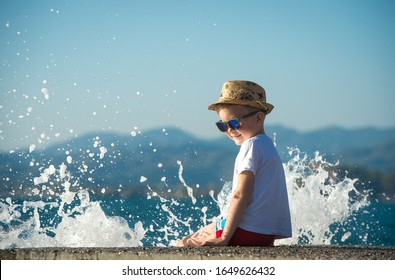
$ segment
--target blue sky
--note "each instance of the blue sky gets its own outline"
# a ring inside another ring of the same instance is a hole
[[[223,82],[234,79],[248,79],[260,84],[267,90],[267,100],[276,107],[266,120],[267,125],[279,124],[302,131],[306,131],[334,125],[349,128],[372,126],[383,128],[395,126],[395,115],[393,107],[395,103],[395,1],[389,1],[205,1],[10,1],[0,0],[0,95],[0,150],[15,149],[33,144],[40,146],[93,131],[111,131],[123,133],[175,126],[201,137],[217,137],[219,133],[213,124],[218,118],[215,112],[206,110],[208,105],[217,99]]]

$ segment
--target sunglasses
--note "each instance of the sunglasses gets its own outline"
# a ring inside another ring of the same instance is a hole
[[[242,120],[252,116],[258,113],[259,112],[264,112],[261,110],[257,110],[259,111],[254,111],[247,114],[239,118],[232,119],[226,122],[220,121],[219,121],[215,123],[218,129],[222,132],[226,132],[228,129],[228,127],[234,130],[236,130],[240,129],[241,126],[240,123]]]

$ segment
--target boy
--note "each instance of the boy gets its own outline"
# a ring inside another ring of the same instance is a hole
[[[212,223],[189,236],[183,238],[179,241],[178,246],[202,246],[206,245],[225,246],[272,246],[275,239],[291,237],[292,234],[288,198],[285,177],[282,163],[275,147],[271,139],[265,135],[264,122],[266,115],[270,113],[274,107],[266,101],[266,93],[262,87],[252,82],[236,80],[224,83],[219,100],[207,107],[211,110],[216,110],[221,119],[216,124],[219,130],[223,132],[241,148],[235,162],[233,179],[232,196],[226,219],[220,224],[222,233],[216,235],[216,223]]]

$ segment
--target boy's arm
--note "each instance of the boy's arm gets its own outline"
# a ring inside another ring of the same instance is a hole
[[[254,177],[253,172],[249,171],[243,171],[238,177],[238,184],[236,189],[232,196],[226,219],[225,227],[220,238],[211,239],[202,245],[226,245],[228,244],[236,229],[239,225],[245,210],[249,202],[253,191]]]

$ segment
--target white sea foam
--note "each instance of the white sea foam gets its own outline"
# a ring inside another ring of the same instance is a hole
[[[31,144],[29,147],[29,152],[32,153],[35,149],[36,148],[35,144]]]
[[[122,247],[141,246],[141,240],[146,233],[140,221],[135,224],[134,228],[130,228],[127,221],[121,217],[110,217],[106,216],[99,202],[91,202],[88,190],[78,188],[72,192],[72,175],[67,171],[67,167],[63,162],[57,170],[53,164],[44,169],[40,176],[34,178],[34,184],[43,186],[42,191],[47,190],[59,198],[59,202],[46,202],[42,200],[34,201],[25,200],[22,205],[14,204],[11,198],[7,198],[4,202],[0,202],[0,222],[7,227],[0,230],[0,248],[9,248],[16,247],[21,248],[40,247]],[[61,192],[56,194],[54,191],[48,190],[45,184],[54,185],[55,182],[61,186]],[[44,220],[48,223],[43,217],[53,212],[48,225],[43,225]],[[32,195],[39,195],[41,191],[37,188],[33,188]],[[58,224],[52,225],[55,219],[62,220]],[[20,219],[24,215],[29,215],[23,221]]]
[[[100,159],[103,159],[108,150],[107,149],[107,148],[102,146],[99,148],[100,152]]]
[[[178,160],[177,163],[179,165],[179,169],[178,173],[179,179],[182,183],[183,185],[187,190],[188,195],[191,199],[194,205],[196,203],[196,199],[193,194],[193,189],[189,186],[186,183],[182,175],[183,171],[183,166],[181,162],[181,161]]]
[[[140,179],[140,183],[147,181],[147,178],[145,176],[141,176]]]
[[[57,167],[51,164],[45,168],[41,167],[41,174],[33,179],[35,187],[31,189],[30,196],[39,198],[26,199],[22,204],[17,204],[10,198],[0,201],[0,221],[2,225],[0,232],[0,248],[25,247],[121,247],[146,246],[173,246],[180,237],[191,233],[214,220],[217,215],[225,217],[231,194],[231,182],[226,182],[219,193],[210,192],[215,208],[208,201],[204,203],[194,196],[193,188],[186,183],[183,177],[183,164],[178,160],[178,178],[186,191],[188,202],[183,198],[178,199],[173,195],[180,191],[177,190],[169,197],[148,184],[148,179],[141,174],[140,183],[147,184],[147,202],[143,205],[156,205],[147,219],[137,219],[133,224],[124,217],[106,215],[100,202],[91,200],[89,190],[79,185],[79,179],[71,174],[67,167],[72,161],[69,151],[66,151],[66,161]],[[346,178],[337,178],[336,165],[327,162],[317,153],[311,158],[296,149],[291,149],[289,153],[290,159],[284,166],[286,175],[291,211],[293,231],[293,238],[276,241],[276,244],[332,244],[332,240],[344,223],[354,214],[369,204],[367,195],[359,193],[355,188],[356,179]],[[339,239],[342,243],[356,235],[352,229],[346,229]],[[95,167],[90,168],[84,161],[78,169],[78,173],[90,175]],[[167,184],[167,179],[163,176],[159,182],[166,187],[168,194],[174,186]],[[93,145],[103,153],[107,152],[97,138]],[[134,216],[139,217],[149,210],[144,207],[137,213],[130,214],[128,219]],[[370,237],[366,234],[359,237],[364,243]],[[107,188],[102,187],[100,193],[107,195]],[[50,196],[57,199],[47,200],[42,198]],[[218,210],[216,215],[212,212],[214,208]],[[122,191],[124,187],[117,190]]]
[[[301,243],[325,245],[331,244],[332,239],[336,232],[336,230],[331,229],[331,225],[337,224],[341,226],[352,214],[369,205],[368,196],[357,191],[355,187],[356,179],[345,178],[339,180],[335,171],[337,165],[326,162],[321,155],[317,152],[312,159],[297,149],[291,149],[289,153],[291,158],[284,166],[286,175],[290,206],[292,221],[293,237],[288,239],[278,240],[277,244],[294,244]],[[348,232],[344,238],[347,238],[352,234]]]
[[[47,101],[49,98],[49,92],[47,88],[42,88],[41,91],[44,95],[44,97]]]

